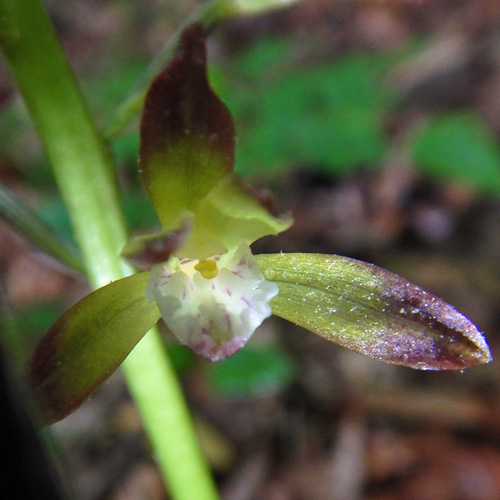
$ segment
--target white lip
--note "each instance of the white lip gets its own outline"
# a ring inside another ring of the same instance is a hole
[[[272,314],[269,302],[280,291],[276,284],[265,280],[261,272],[257,261],[247,245],[241,245],[236,249],[211,258],[217,262],[218,271],[217,276],[207,279],[194,268],[199,261],[195,259],[179,260],[173,256],[168,262],[153,266],[145,295],[157,303],[164,321],[181,343],[185,344],[202,357],[215,361],[226,358],[244,346],[256,329],[264,320]]]

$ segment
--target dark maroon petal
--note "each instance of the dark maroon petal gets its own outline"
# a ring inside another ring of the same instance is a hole
[[[123,248],[121,255],[125,258],[140,270],[150,270],[153,265],[168,261],[171,255],[177,250],[183,247],[190,234],[191,226],[191,219],[186,217],[186,220],[178,230],[172,231],[166,231],[151,235],[140,236],[133,239]]]

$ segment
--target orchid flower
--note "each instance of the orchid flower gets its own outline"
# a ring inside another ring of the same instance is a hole
[[[215,361],[223,360],[243,347],[263,321],[273,313],[334,342],[376,359],[417,369],[462,369],[490,361],[491,357],[486,341],[473,323],[451,306],[395,274],[370,264],[337,255],[307,254],[283,254],[253,255],[249,246],[257,239],[285,231],[292,223],[291,216],[273,214],[266,199],[234,174],[235,129],[230,112],[210,88],[207,78],[205,36],[201,25],[195,24],[185,29],[175,56],[151,85],[145,101],[141,124],[140,167],[144,185],[164,229],[161,233],[136,237],[123,249],[123,255],[142,271],[97,289],[68,310],[41,340],[30,361],[30,375],[49,422],[56,421],[73,411],[111,374],[152,326],[161,318],[176,338],[206,360]]]

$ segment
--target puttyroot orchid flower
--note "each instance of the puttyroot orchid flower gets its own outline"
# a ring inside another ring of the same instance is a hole
[[[366,263],[335,255],[307,254],[286,254],[252,255],[250,245],[262,236],[278,234],[292,225],[292,217],[273,215],[267,200],[233,174],[235,143],[235,130],[230,112],[210,88],[207,78],[204,32],[200,24],[193,24],[185,30],[173,59],[152,83],[146,98],[141,124],[140,166],[144,185],[163,226],[161,233],[136,237],[123,249],[123,255],[143,271],[102,287],[81,300],[61,317],[41,340],[30,361],[30,375],[48,422],[57,421],[72,412],[115,370],[144,335],[160,318],[179,341],[207,360],[219,362],[243,347],[262,322],[273,313],[336,343],[382,361],[420,369],[462,369],[490,361],[491,357],[486,341],[473,323],[451,306],[393,273]]]
[[[166,324],[180,341],[188,345],[199,355],[211,361],[217,361],[228,357],[244,346],[257,327],[272,314],[269,301],[279,293],[278,284],[266,280],[260,270],[259,264],[247,245],[241,245],[237,248],[209,259],[179,259],[174,256],[164,263],[153,266],[145,296],[156,302]]]

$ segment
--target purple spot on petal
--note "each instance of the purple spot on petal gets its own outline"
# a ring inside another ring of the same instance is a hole
[[[241,299],[248,307],[253,309],[253,307],[250,301],[244,297],[241,297]]]
[[[198,355],[206,360],[213,362],[221,361],[233,355],[247,343],[247,338],[237,337],[220,345],[215,344],[211,338],[205,335],[201,339],[194,343],[187,346],[191,349]]]

